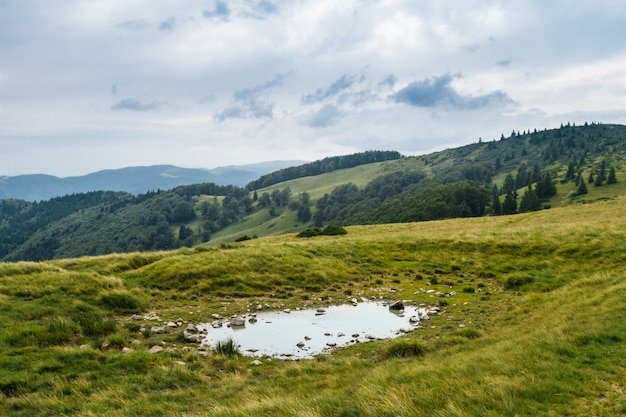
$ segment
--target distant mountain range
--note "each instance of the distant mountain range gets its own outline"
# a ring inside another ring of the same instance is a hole
[[[220,185],[234,185],[242,187],[263,175],[288,167],[300,165],[306,161],[272,161],[260,163],[236,166],[228,166],[211,169],[195,169],[183,168],[170,165],[161,165],[125,168],[110,170],[104,170],[82,176],[62,178],[50,175],[38,174],[0,177],[0,199],[16,199],[28,201],[37,201],[48,200],[55,197],[92,191],[121,191],[133,194],[141,194],[151,191],[172,189],[178,186],[202,183],[214,183]]]

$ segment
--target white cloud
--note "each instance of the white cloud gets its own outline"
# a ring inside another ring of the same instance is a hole
[[[313,159],[339,153],[370,149],[392,149],[414,153],[498,136],[511,130],[557,126],[563,121],[626,122],[626,44],[626,8],[613,1],[502,2],[497,0],[431,0],[416,2],[412,0],[289,0],[190,0],[178,3],[165,0],[36,2],[32,0],[6,0],[0,14],[0,166],[5,174],[43,172],[65,175],[127,165],[162,163],[208,167],[273,159]],[[69,164],[62,155],[76,155]]]

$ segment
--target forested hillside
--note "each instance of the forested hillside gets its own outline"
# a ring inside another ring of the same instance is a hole
[[[172,249],[183,246],[218,243],[303,230],[312,225],[320,227],[329,224],[345,225],[423,221],[447,218],[504,215],[550,208],[559,205],[613,198],[625,193],[626,126],[594,124],[580,126],[564,125],[557,129],[512,132],[510,136],[416,157],[403,157],[397,152],[374,151],[326,159],[266,175],[244,187],[199,184],[135,196],[124,193],[98,192],[71,195],[37,203],[12,200],[0,201],[0,258],[6,260],[39,260],[123,252]]]

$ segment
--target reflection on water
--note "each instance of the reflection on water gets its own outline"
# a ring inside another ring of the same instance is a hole
[[[390,310],[388,306],[372,302],[365,302],[352,305],[329,306],[320,311],[316,309],[261,313],[240,318],[245,320],[245,326],[230,326],[231,321],[225,320],[221,328],[207,323],[199,327],[208,330],[203,345],[214,346],[217,342],[231,338],[240,345],[241,352],[249,356],[270,356],[284,358],[309,358],[317,354],[325,352],[335,346],[345,346],[355,343],[366,342],[375,339],[392,338],[412,330],[418,325],[420,319],[424,320],[433,312],[424,307],[405,306],[403,311]]]

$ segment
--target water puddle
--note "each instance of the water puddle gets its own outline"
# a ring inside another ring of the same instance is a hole
[[[425,307],[405,306],[401,311],[389,309],[389,305],[373,302],[363,302],[353,305],[328,306],[322,309],[308,309],[302,310],[258,313],[205,324],[197,326],[206,331],[206,337],[202,345],[214,347],[217,342],[231,338],[240,346],[240,350],[247,356],[268,356],[286,359],[297,359],[310,358],[318,354],[328,352],[333,348],[380,339],[393,338],[413,330],[424,320],[439,311],[437,307]]]

